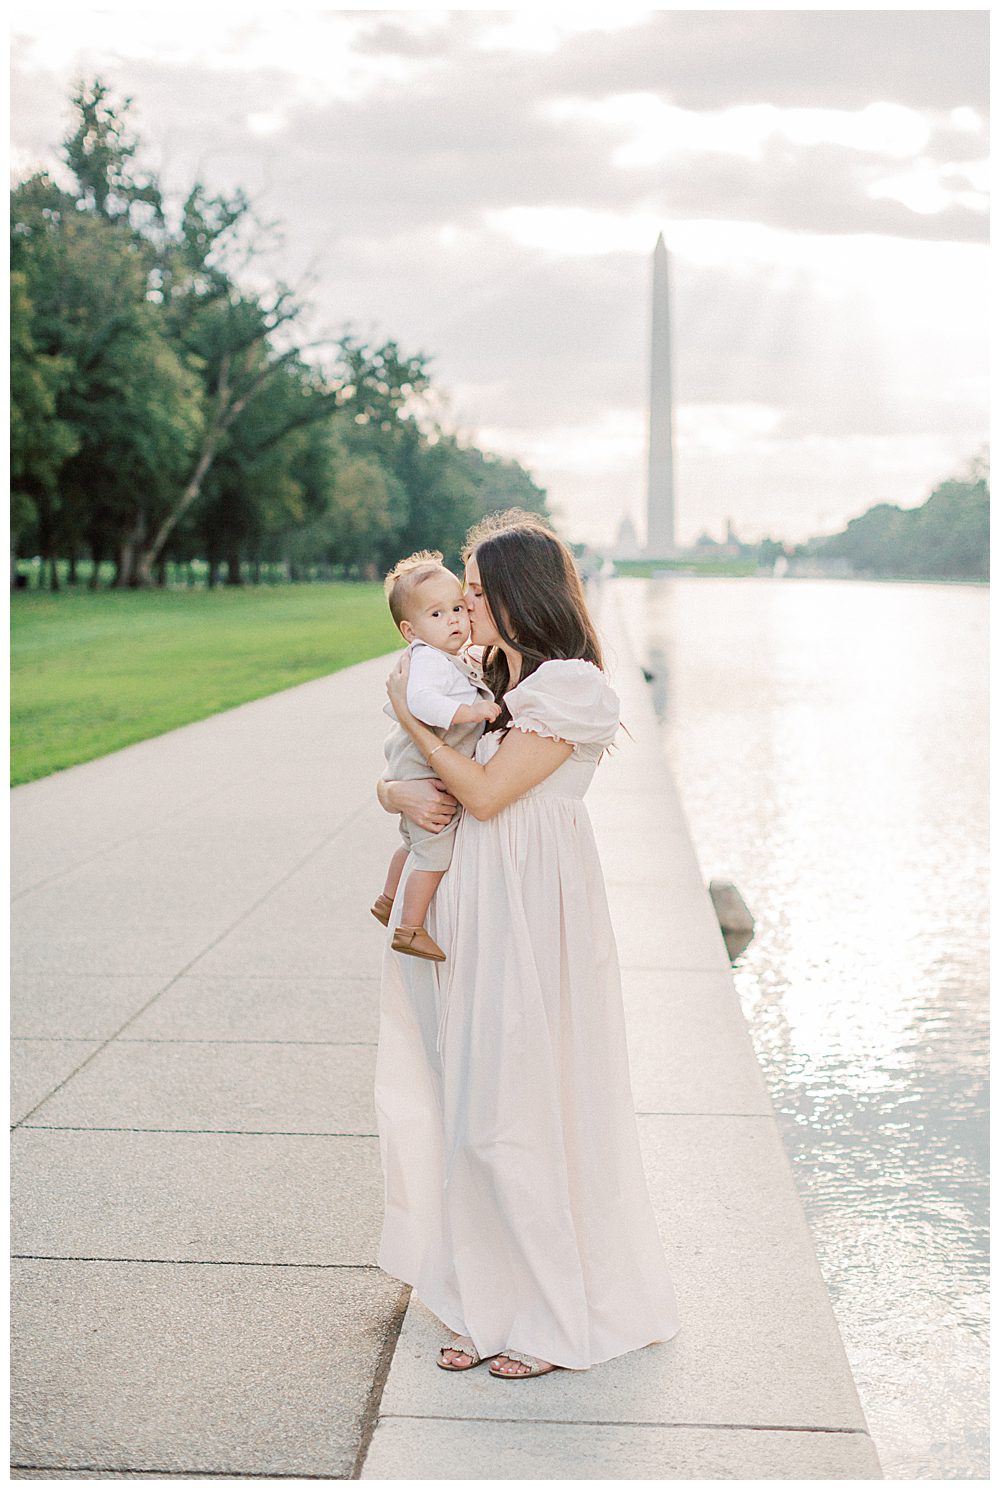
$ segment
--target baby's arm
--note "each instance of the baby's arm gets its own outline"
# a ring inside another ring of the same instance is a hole
[[[454,691],[457,682],[464,684],[453,664],[430,649],[419,648],[411,654],[411,665],[407,688],[407,705],[414,717],[433,727],[448,728],[456,724],[467,724],[493,721],[501,711],[498,704],[480,699],[468,704],[457,704]]]
[[[481,700],[473,704],[463,704],[458,707],[452,719],[452,724],[466,724],[482,722],[491,722],[497,718],[501,711],[501,706],[497,702],[489,700]]]
[[[452,664],[429,648],[417,648],[411,655],[410,673],[407,688],[407,705],[413,715],[427,725],[437,728],[448,728],[455,720],[456,700],[446,692],[455,670]]]

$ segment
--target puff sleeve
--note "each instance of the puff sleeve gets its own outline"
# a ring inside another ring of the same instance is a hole
[[[519,729],[566,741],[578,746],[592,746],[603,749],[611,744],[619,728],[620,716],[620,700],[596,664],[579,659],[545,661],[526,679],[505,695],[513,726]]]

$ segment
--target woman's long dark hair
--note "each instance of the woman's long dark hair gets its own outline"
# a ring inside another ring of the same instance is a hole
[[[532,674],[544,661],[556,659],[584,659],[603,669],[603,660],[596,631],[588,611],[582,584],[570,549],[535,515],[514,508],[485,518],[470,530],[463,551],[464,560],[475,554],[484,595],[497,630],[505,642],[523,655],[520,682]],[[506,656],[498,645],[484,648],[483,669],[486,682],[500,703],[511,681]],[[501,714],[487,729],[504,729],[511,721],[505,703]]]

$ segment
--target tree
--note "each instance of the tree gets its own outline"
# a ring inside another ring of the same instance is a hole
[[[14,190],[12,262],[23,277],[31,303],[31,335],[38,351],[61,369],[56,396],[56,415],[73,429],[76,449],[59,466],[59,508],[42,506],[43,552],[60,538],[65,549],[89,537],[92,547],[116,550],[119,585],[136,583],[136,559],[187,466],[202,425],[202,393],[198,378],[168,340],[161,308],[147,298],[150,255],[126,221],[76,209],[76,204],[40,175]]]
[[[335,422],[310,430],[308,459],[312,467],[313,490],[324,497],[323,509],[298,528],[286,530],[282,549],[294,576],[303,566],[316,562],[350,571],[367,568],[373,561],[373,554],[390,541],[394,528],[394,516],[405,497],[388,467],[371,457],[350,452],[344,444]]]
[[[988,466],[984,452],[973,458],[964,473],[938,484],[920,507],[907,509],[882,502],[848,523],[844,532],[811,542],[810,550],[818,555],[847,558],[857,571],[885,575],[904,575],[919,578],[988,578],[989,520]]]
[[[242,255],[245,262],[253,257],[252,241],[258,225],[244,194],[211,197],[198,182],[185,200],[179,235],[164,251],[157,287],[173,332],[202,376],[208,410],[200,445],[188,477],[140,559],[140,577],[143,582],[180,519],[200,497],[207,477],[221,452],[234,442],[229,476],[244,461],[273,446],[302,427],[331,417],[344,401],[344,379],[332,382],[304,361],[302,347],[292,344],[278,350],[278,339],[286,340],[303,307],[287,286],[279,284],[269,296],[239,289],[226,266],[227,257]],[[249,532],[245,522],[230,538],[237,546]],[[230,497],[225,505],[234,517],[243,505]],[[254,434],[242,437],[236,427],[253,422]],[[240,567],[237,553],[229,573],[238,580]]]
[[[53,541],[58,500],[58,483],[63,466],[79,447],[79,438],[73,426],[58,414],[59,397],[73,371],[69,358],[44,352],[36,343],[33,332],[33,309],[24,272],[16,271],[11,275],[11,320],[10,447],[12,495],[11,512],[11,539],[15,548],[19,537],[34,523],[45,528],[44,551],[52,563],[52,580],[56,582]]]
[[[149,585],[171,555],[208,554],[213,582],[225,564],[229,583],[241,583],[244,563],[282,552],[295,565],[388,566],[405,547],[443,547],[455,563],[467,525],[491,508],[514,504],[544,512],[545,496],[516,462],[498,461],[444,433],[435,418],[427,356],[406,354],[392,338],[374,346],[346,332],[328,366],[297,334],[304,304],[286,284],[262,291],[255,270],[267,230],[242,192],[213,195],[200,181],[191,186],[176,218],[166,211],[156,176],[139,168],[140,145],[129,124],[130,100],[116,103],[100,78],[74,93],[74,120],[62,147],[74,184],[65,190],[42,172],[15,186],[12,198],[12,412],[14,451],[13,532],[37,538],[56,584],[56,557],[89,546],[95,564],[113,554],[118,585]]]
[[[430,374],[426,355],[404,356],[395,340],[376,348],[348,336],[341,340],[341,405],[350,417],[346,437],[349,447],[367,460],[374,460],[392,471],[399,492],[389,526],[373,536],[369,558],[380,568],[388,568],[402,554],[428,547],[441,549],[449,563],[458,566],[465,533],[474,521],[488,512],[513,505],[546,514],[545,494],[519,465],[460,444],[456,436],[443,432],[429,412]]]
[[[109,221],[127,221],[134,226],[138,223],[163,223],[163,206],[159,184],[152,175],[142,177],[137,174],[135,159],[139,146],[138,139],[130,132],[128,117],[133,101],[127,97],[118,105],[111,102],[110,89],[98,78],[91,85],[79,84],[71,102],[75,110],[75,125],[63,142],[62,154],[79,187],[79,206]]]

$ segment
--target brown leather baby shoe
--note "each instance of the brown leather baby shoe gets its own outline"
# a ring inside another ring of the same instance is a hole
[[[371,908],[371,914],[385,926],[388,927],[394,901],[383,894],[380,894]]]
[[[397,926],[391,944],[393,951],[429,960],[446,961],[446,956],[422,926],[414,927]]]

